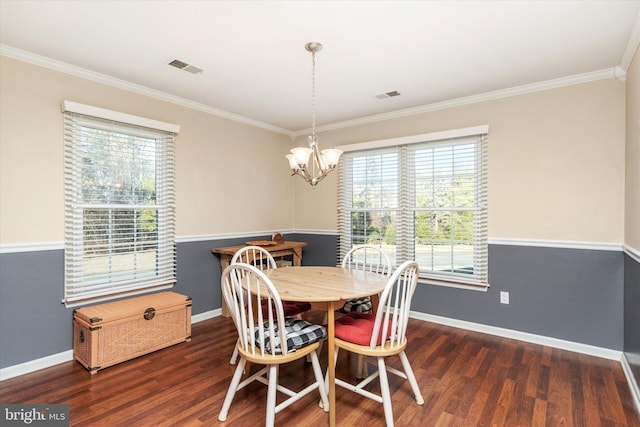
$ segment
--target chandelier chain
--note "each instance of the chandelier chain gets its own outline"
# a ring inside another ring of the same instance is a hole
[[[315,49],[312,53],[312,135],[315,139],[316,129],[315,131],[316,125],[316,83],[315,70],[316,66],[315,55]]]

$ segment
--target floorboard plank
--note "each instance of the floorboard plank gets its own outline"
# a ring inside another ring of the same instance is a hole
[[[412,319],[410,323],[408,354],[425,401],[422,406],[416,404],[408,383],[392,374],[389,378],[396,426],[556,426],[617,426],[640,427],[640,420],[622,369],[618,362]],[[179,344],[100,371],[92,376],[77,362],[69,362],[0,382],[0,403],[62,403],[70,405],[70,425],[75,426],[244,426],[262,425],[266,407],[266,385],[253,384],[238,392],[231,406],[227,420],[221,424],[217,418],[235,367],[228,364],[238,334],[230,319],[218,317],[192,325],[192,342]],[[338,425],[384,426],[384,416],[382,405],[338,387],[336,408]],[[317,393],[311,393],[276,416],[276,424],[283,427],[327,425],[328,415],[319,408]],[[311,365],[301,359],[281,368],[281,383],[297,388],[314,380]],[[338,359],[337,376],[353,380],[356,358],[342,351]],[[324,313],[312,310],[309,320],[321,323]],[[373,381],[366,389],[379,394],[379,381]],[[325,348],[320,358],[324,370],[327,361]],[[399,359],[391,359],[390,365],[400,367]]]

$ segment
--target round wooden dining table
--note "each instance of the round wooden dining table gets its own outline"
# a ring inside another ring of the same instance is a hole
[[[282,300],[309,302],[316,308],[326,309],[327,313],[328,324],[327,331],[328,335],[327,344],[329,388],[329,425],[333,427],[336,423],[335,396],[335,366],[333,362],[333,355],[335,346],[334,313],[348,299],[368,296],[372,296],[373,308],[377,307],[377,296],[385,288],[388,278],[377,273],[337,267],[307,266],[295,266],[272,269],[265,272],[276,288]]]

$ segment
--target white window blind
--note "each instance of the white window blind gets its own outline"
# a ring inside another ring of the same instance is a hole
[[[70,306],[172,287],[175,282],[175,238],[174,133],[91,116],[71,111],[64,111],[65,211],[65,305]]]
[[[339,185],[339,231],[340,239],[339,256],[343,257],[351,247],[363,244],[373,244],[382,248],[397,265],[407,260],[414,260],[419,263],[421,280],[427,282],[484,288],[488,285],[487,224],[487,134],[483,133],[426,142],[413,142],[399,145],[377,142],[373,145],[383,147],[346,152],[341,159]]]

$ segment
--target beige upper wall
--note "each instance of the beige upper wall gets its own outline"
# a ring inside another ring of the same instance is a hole
[[[625,244],[640,252],[640,51],[637,51],[633,60],[627,72],[626,89],[626,157],[625,208]]]
[[[0,58],[0,244],[62,242],[64,221],[61,101],[65,99],[182,125],[176,141],[177,236],[194,236],[285,229],[336,231],[336,173],[332,174],[314,190],[297,177],[291,178],[283,156],[292,145],[288,137],[8,58]],[[618,80],[610,79],[506,98],[455,108],[320,133],[320,144],[324,147],[439,131],[483,124],[489,124],[490,238],[502,238],[600,242],[623,242],[639,247],[640,228],[633,218],[638,216],[640,201],[633,189],[639,174],[627,173],[627,192],[625,196],[625,88]],[[638,83],[636,58],[627,81],[628,114],[638,119],[638,99],[628,94]],[[627,139],[627,171],[637,167],[640,158],[637,135]],[[627,226],[626,239],[624,229],[625,197]]]
[[[60,104],[64,99],[181,125],[181,133],[176,137],[177,236],[203,235],[289,229],[293,223],[293,186],[283,155],[290,147],[289,137],[158,100],[4,57],[0,57],[0,244],[59,242],[63,240],[64,217],[63,156],[63,123]]]
[[[618,80],[610,79],[543,91],[374,123],[319,133],[320,145],[324,147],[406,136],[486,124],[490,125],[489,140],[489,237],[495,238],[530,239],[614,243],[622,243],[624,234],[624,213],[625,87]],[[301,184],[296,185],[295,206],[295,228],[336,230],[336,180],[333,176],[331,181],[320,184],[315,191]]]

